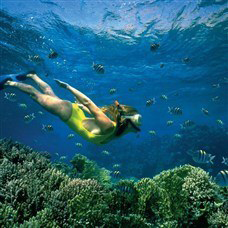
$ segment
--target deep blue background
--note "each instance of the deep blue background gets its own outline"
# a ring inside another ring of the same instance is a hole
[[[59,88],[52,79],[56,78],[65,81],[86,94],[99,106],[110,104],[117,99],[121,103],[135,106],[143,117],[142,131],[140,135],[130,134],[108,144],[101,146],[92,145],[78,136],[71,140],[67,140],[67,135],[73,132],[57,118],[48,113],[23,93],[14,89],[8,89],[0,92],[0,138],[7,137],[24,143],[38,150],[47,150],[53,154],[53,159],[57,159],[56,153],[69,159],[76,153],[82,153],[97,161],[100,165],[110,168],[115,163],[123,163],[127,175],[137,176],[137,165],[140,171],[146,160],[157,160],[161,163],[159,169],[151,171],[151,176],[162,169],[170,168],[170,155],[165,149],[159,155],[154,152],[152,158],[143,157],[143,152],[151,150],[151,137],[147,131],[155,129],[158,137],[177,134],[180,129],[180,124],[189,119],[200,125],[217,126],[216,120],[221,119],[225,124],[224,128],[228,122],[227,113],[227,85],[228,81],[227,66],[227,22],[225,14],[227,13],[227,1],[223,0],[174,1],[170,0],[145,1],[141,0],[129,1],[94,1],[90,0],[66,1],[33,0],[29,1],[12,0],[1,0],[0,29],[1,74],[14,73],[26,70],[35,69],[41,77],[51,85],[58,96],[73,102],[74,99],[70,93]],[[95,73],[91,66],[93,62],[104,64],[106,72],[103,76]],[[183,109],[184,114],[179,117],[172,116],[168,112],[168,106],[177,106]],[[15,92],[18,98],[17,102],[11,102],[3,98],[5,92]],[[217,166],[226,167],[221,165],[221,155],[227,155],[227,151],[216,150]],[[24,123],[24,116],[31,113],[35,113],[36,118],[29,124]],[[53,124],[54,132],[42,132],[42,124]],[[47,59],[50,49],[56,50],[60,56],[55,59]],[[43,60],[39,63],[28,60],[30,55],[40,55]],[[162,46],[155,52],[150,52],[150,44],[155,42]],[[156,103],[148,108],[145,104],[147,100],[156,97]],[[17,103],[25,103],[29,106],[27,110],[20,109]],[[210,116],[202,115],[201,108],[209,109]],[[185,163],[184,159],[176,162],[172,160],[172,166]],[[167,94],[168,101],[160,100],[160,94]],[[166,127],[167,120],[174,120],[174,126]],[[106,157],[100,153],[104,150],[110,151],[111,155]],[[111,88],[116,88],[117,92],[112,95],[108,94]],[[188,56],[191,60],[186,64],[181,61]],[[76,142],[83,143],[83,148],[74,146]],[[221,97],[216,103],[211,100],[216,96]],[[220,84],[220,88],[213,88],[212,84]],[[39,115],[37,111],[43,111],[45,115]],[[164,68],[160,68],[161,63],[165,64]],[[125,158],[122,154],[129,154]]]

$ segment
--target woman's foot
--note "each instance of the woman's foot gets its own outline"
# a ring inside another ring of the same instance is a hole
[[[6,81],[4,84],[4,86],[13,86],[17,84],[17,82],[9,80],[10,81]]]
[[[30,73],[26,74],[26,77],[29,78],[34,78],[35,76],[39,76],[35,73]]]
[[[33,71],[29,71],[31,72],[24,73],[12,74],[0,75],[0,90],[3,90],[7,84],[6,82],[11,81],[17,82],[19,81],[23,81],[27,79],[27,75],[35,75],[35,72]]]

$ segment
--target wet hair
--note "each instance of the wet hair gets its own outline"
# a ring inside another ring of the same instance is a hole
[[[117,123],[116,131],[115,134],[116,136],[120,136],[123,134],[129,123],[133,124],[133,128],[134,126],[134,125],[131,120],[127,119],[129,118],[124,118],[124,116],[132,116],[136,114],[138,114],[138,112],[134,107],[126,105],[120,105],[121,108],[120,108],[115,105],[109,105],[101,108],[102,111],[113,121]]]

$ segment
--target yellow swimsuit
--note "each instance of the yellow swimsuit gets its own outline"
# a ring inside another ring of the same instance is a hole
[[[70,119],[64,122],[71,128],[71,129],[80,135],[85,139],[96,144],[103,144],[109,141],[109,137],[110,139],[114,137],[114,133],[116,128],[116,124],[117,123],[113,122],[114,126],[113,131],[110,132],[110,133],[103,135],[96,135],[87,130],[83,125],[82,121],[85,119],[86,119],[86,117],[83,111],[79,108],[78,104],[74,103],[72,103],[72,113]]]

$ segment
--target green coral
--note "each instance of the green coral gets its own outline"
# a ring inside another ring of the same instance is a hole
[[[214,183],[206,172],[199,168],[187,165],[162,172],[153,178],[144,178],[137,182],[130,180],[121,180],[111,186],[109,171],[99,168],[95,162],[88,160],[85,156],[77,155],[72,160],[73,168],[68,168],[64,165],[71,175],[68,175],[51,164],[46,154],[38,153],[27,147],[11,141],[0,140],[0,227],[25,228],[29,227],[50,228],[55,227],[59,228],[76,227],[133,227],[137,228],[152,227],[164,228],[195,227],[224,227],[228,226],[227,210],[228,206],[227,199],[227,188],[221,188]],[[76,178],[72,175],[77,168]]]
[[[17,225],[17,211],[13,209],[13,207],[7,204],[4,204],[0,203],[0,227],[14,227],[12,226]]]
[[[138,201],[138,209],[139,213],[143,214],[152,222],[156,221],[161,219],[168,220],[170,219],[172,215],[171,210],[171,202],[168,195],[167,191],[159,186],[157,184],[155,181],[149,178],[145,178],[136,184],[136,188],[139,194]]]
[[[224,227],[228,227],[228,210],[222,209],[220,209],[216,212],[211,214],[209,218],[208,219],[208,223],[211,225],[208,227],[213,228]]]
[[[176,223],[182,226],[190,223],[193,225],[202,224],[208,226],[208,214],[216,211],[221,199],[218,195],[218,186],[211,181],[211,179],[207,173],[201,169],[188,165],[184,165],[184,166],[163,172],[153,178],[152,180],[148,178],[144,178],[136,185],[139,192],[139,211],[152,218],[154,217],[155,221],[159,227],[161,227],[168,222]]]
[[[25,221],[24,223],[20,225],[20,228],[51,228],[55,227],[56,228],[60,228],[60,227],[54,219],[53,213],[50,209],[46,208],[37,213],[37,215],[29,219],[29,221]]]
[[[83,179],[94,179],[98,181],[100,183],[106,185],[110,185],[111,182],[110,171],[107,170],[103,168],[99,168],[96,162],[90,160],[86,157],[80,154],[76,154],[71,161],[71,163],[75,169],[77,177]]]
[[[187,212],[190,216],[191,221],[192,220],[196,220],[201,219],[201,223],[202,223],[202,219],[207,220],[207,214],[208,214],[212,211],[216,210],[217,205],[219,205],[221,201],[217,194],[219,190],[219,188],[216,184],[211,181],[211,179],[208,174],[203,170],[199,168],[194,168],[185,179],[185,181],[182,187],[182,191],[186,193],[188,201],[186,205],[188,209]],[[207,223],[206,220],[205,223]]]

